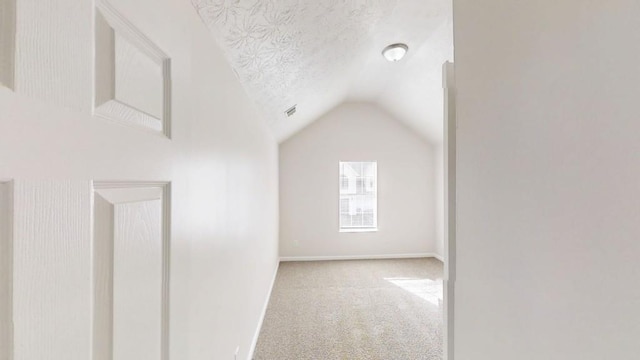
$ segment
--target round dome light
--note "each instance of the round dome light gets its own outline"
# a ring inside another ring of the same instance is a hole
[[[391,62],[395,62],[401,60],[405,55],[408,50],[408,45],[401,43],[397,43],[388,46],[383,49],[382,54],[387,60]]]

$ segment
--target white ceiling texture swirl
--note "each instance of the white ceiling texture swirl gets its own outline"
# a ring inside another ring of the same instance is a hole
[[[431,142],[438,143],[442,141],[442,63],[453,58],[451,0],[192,0],[194,7],[221,47],[246,90],[262,110],[278,141],[283,141],[344,101],[366,101],[375,103]],[[385,46],[398,42],[406,43],[410,48],[404,59],[396,63],[387,62],[380,53]],[[285,116],[285,110],[297,104],[297,112],[291,117]]]

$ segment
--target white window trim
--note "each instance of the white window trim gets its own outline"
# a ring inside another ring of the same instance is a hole
[[[370,228],[340,228],[339,231],[341,233],[355,233],[374,232],[378,232],[379,229],[376,227],[372,227]]]
[[[339,194],[342,189],[342,184],[341,167],[343,163],[352,162],[367,162],[375,164],[374,179],[374,186],[375,200],[374,204],[375,208],[374,225],[370,227],[342,227],[340,223],[341,210],[341,202],[339,198],[338,203],[338,227],[340,233],[352,233],[375,232],[379,231],[378,230],[378,175],[377,160],[369,160],[365,161],[339,161]],[[367,184],[362,184],[365,186]]]

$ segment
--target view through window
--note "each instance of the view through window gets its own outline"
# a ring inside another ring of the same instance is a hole
[[[339,205],[340,217],[340,230],[377,229],[377,162],[371,161],[365,162],[340,162],[340,201]]]

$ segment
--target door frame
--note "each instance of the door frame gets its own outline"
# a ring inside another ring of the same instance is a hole
[[[456,132],[457,128],[456,115],[455,70],[453,63],[448,61],[443,64],[444,115],[444,141],[443,145],[444,189],[444,295],[444,347],[443,351],[445,360],[454,360],[454,353],[455,300],[456,260],[456,162],[457,158],[456,147]]]

